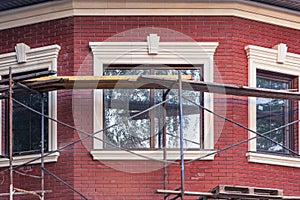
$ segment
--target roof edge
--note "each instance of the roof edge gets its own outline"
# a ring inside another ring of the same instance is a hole
[[[122,2],[115,0],[107,1],[71,0],[62,0],[58,1],[51,1],[6,11],[0,12],[0,30],[26,25],[57,19],[74,16],[234,16],[268,23],[291,28],[300,30],[300,12],[293,11],[287,9],[246,0],[233,0],[217,1],[213,0],[204,2],[205,1],[192,1],[188,2],[180,1],[173,2],[167,1],[140,1],[138,4],[133,1],[122,1]]]

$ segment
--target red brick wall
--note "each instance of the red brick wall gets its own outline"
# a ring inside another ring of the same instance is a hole
[[[87,55],[90,51],[88,47],[88,42],[100,42],[118,33],[132,29],[146,27],[158,27],[171,29],[182,33],[193,38],[195,41],[202,42],[220,42],[215,54],[215,67],[219,72],[224,83],[239,85],[248,85],[248,75],[247,58],[243,47],[249,45],[256,45],[271,48],[279,43],[286,43],[289,48],[288,52],[300,53],[300,51],[297,47],[300,43],[299,31],[291,29],[234,17],[196,17],[191,17],[75,17],[75,33],[76,49],[81,51],[80,55]],[[268,165],[248,163],[245,154],[248,149],[247,143],[217,155],[214,161],[199,161],[186,165],[185,176],[186,189],[193,191],[206,191],[220,184],[246,185],[260,187],[283,188],[286,195],[299,195],[300,182],[298,180],[300,177],[300,169]],[[156,189],[163,187],[162,183],[152,184],[148,184],[141,182],[145,176],[145,174],[136,175],[117,172],[119,178],[117,178],[113,175],[116,171],[112,169],[107,169],[112,179],[104,179],[102,183],[106,186],[101,191],[106,191],[109,184],[113,184],[115,193],[109,193],[99,194],[98,198],[113,199],[119,198],[130,199],[153,199],[158,197],[150,194]],[[218,95],[216,98],[216,110],[221,112],[224,107],[224,101],[226,101],[226,113],[228,117],[246,126],[248,122],[247,98],[243,97],[229,96],[224,96]],[[248,138],[248,132],[230,123],[226,122],[217,141],[216,149],[222,148]],[[180,183],[180,175],[178,166],[170,165],[168,168],[168,188],[173,189],[179,187]],[[154,172],[153,182],[158,182],[158,175],[162,181],[163,169]],[[102,172],[100,170],[90,173],[86,171],[84,176],[103,176]],[[145,34],[137,35],[132,41],[145,41]],[[161,37],[161,41],[172,41],[175,39],[168,37],[163,37],[163,33],[158,33]],[[101,162],[96,162],[92,163],[88,162],[84,168],[89,170],[93,164],[95,166]],[[143,195],[141,188],[145,188],[150,196]],[[140,177],[137,179],[127,180],[128,177]],[[125,191],[130,188],[131,194]],[[281,172],[286,170],[286,174]],[[127,182],[131,184],[123,184]]]
[[[56,44],[61,46],[58,59],[58,74],[72,75],[74,62],[73,18],[67,18],[59,20],[52,21],[31,25],[9,29],[0,31],[0,53],[14,52],[14,48],[17,43],[25,43],[32,48]],[[53,172],[72,185],[74,182],[74,172],[73,168],[74,159],[72,147],[62,152],[57,163],[46,164],[45,167]],[[72,125],[73,123],[72,112],[70,108],[72,104],[71,95],[72,93],[68,91],[59,91],[57,96],[59,104],[58,105],[58,119],[64,122]],[[59,183],[53,178],[46,173],[45,186],[47,190],[52,190],[52,194],[47,194],[47,199],[54,198],[51,199],[74,199],[74,193],[69,190],[63,185]],[[22,176],[14,173],[15,182],[15,187],[30,190],[40,190],[40,181],[41,180]],[[58,133],[59,147],[72,141],[75,134],[69,129],[58,125]],[[2,175],[1,172],[5,168],[0,168],[0,193],[9,192],[9,182],[8,171]],[[22,167],[16,170],[30,174],[39,175],[40,173],[40,165],[32,165],[28,167]],[[27,195],[22,198],[19,196],[15,196],[15,199],[39,199],[31,195]],[[0,199],[8,199],[8,197],[0,197]]]
[[[219,82],[221,77],[224,83],[239,85],[248,85],[248,73],[247,60],[244,47],[248,45],[256,45],[270,48],[279,43],[286,43],[290,52],[300,54],[300,31],[259,22],[233,17],[182,17],[77,17],[58,20],[6,30],[0,32],[0,53],[13,51],[16,43],[23,42],[32,47],[58,43],[62,48],[59,55],[58,72],[65,75],[75,75],[79,72],[88,75],[92,75],[92,58],[88,44],[90,42],[101,42],[118,33],[135,28],[148,27],[156,27],[172,29],[188,36],[199,42],[220,42],[214,57],[215,67],[221,75],[215,77]],[[162,197],[154,194],[155,189],[163,189],[163,170],[159,169],[148,173],[128,173],[116,170],[99,161],[93,161],[89,153],[92,140],[86,140],[83,145],[79,144],[62,152],[58,163],[45,165],[51,170],[79,190],[90,199],[157,199]],[[282,188],[286,195],[300,195],[300,169],[260,164],[248,163],[245,154],[248,149],[247,143],[216,155],[215,161],[198,161],[185,165],[185,182],[187,190],[196,191],[207,191],[219,184],[247,185],[259,187]],[[247,97],[242,97],[218,95],[215,101],[215,110],[219,112],[226,111],[226,116],[246,126],[248,122]],[[248,132],[226,121],[223,127],[216,127],[216,150],[248,138]],[[62,90],[58,95],[58,118],[63,121],[72,125],[74,124],[72,117],[72,92]],[[91,117],[88,113],[92,113],[91,100],[91,91],[75,93],[74,98],[86,98],[78,112],[82,112],[76,120],[88,122],[83,126],[77,127],[89,132],[93,131]],[[47,176],[47,189],[51,189],[55,192],[46,196],[50,199],[80,199],[78,195]],[[180,184],[180,174],[179,167],[175,165],[168,165],[168,189],[178,188]],[[63,145],[79,137],[77,133],[63,127],[58,126],[59,146]],[[147,167],[153,165],[163,165],[152,161],[138,162],[121,162],[115,161],[114,165],[125,168]],[[145,41],[146,33],[132,36],[132,41]],[[164,33],[158,33],[163,41],[173,41],[177,38],[165,37]],[[7,176],[4,184],[0,185],[0,191],[7,191]],[[39,182],[30,181],[38,189]],[[22,183],[28,180],[22,179]]]

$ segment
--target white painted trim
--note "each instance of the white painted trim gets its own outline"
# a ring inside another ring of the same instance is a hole
[[[52,151],[57,150],[57,123],[52,120],[49,119],[48,121],[48,125],[49,137],[48,147],[49,151]],[[51,118],[56,119],[57,119],[57,91],[51,91],[53,92],[48,92],[49,99],[48,102],[48,113]]]
[[[287,27],[300,30],[300,17],[299,12],[259,3],[248,1],[239,0],[227,1],[208,1],[204,2],[195,1],[191,2],[179,1],[141,1],[137,2],[128,0],[121,1],[113,0],[98,1],[86,0],[63,0],[61,1],[54,1],[1,12],[0,15],[0,30],[6,29],[14,27],[42,22],[57,19],[74,16],[200,16],[234,16],[268,23]]]
[[[256,73],[257,69],[286,74],[298,77],[298,81],[300,81],[300,55],[292,53],[286,53],[286,57],[284,63],[277,63],[278,49],[273,49],[250,45],[245,47],[245,50],[247,54],[248,60],[248,81],[249,87],[256,87]],[[256,97],[248,97],[248,125],[250,129],[256,131]],[[254,161],[265,162],[271,161],[270,165],[271,164],[276,162],[269,159],[267,159],[264,161],[259,161],[262,159],[264,154],[260,153],[252,153],[256,151],[256,138],[248,142],[249,148],[250,153],[248,153],[250,161]],[[248,132],[249,138],[255,137],[256,136],[253,132]],[[298,123],[298,139],[300,138],[300,126]],[[300,116],[300,111],[298,108],[298,116]],[[280,155],[275,157],[279,159]],[[300,92],[300,84],[298,89]],[[281,158],[285,160],[285,157]],[[300,140],[299,145],[300,148]],[[281,162],[277,162],[279,164]],[[284,163],[281,164],[284,165]]]
[[[27,71],[32,70],[47,69],[52,70],[56,70],[58,53],[60,50],[60,46],[58,45],[52,45],[48,46],[30,49],[26,52],[26,55],[27,59],[25,63],[18,64],[17,59],[16,52],[7,53],[3,54],[0,54],[0,76],[3,75],[7,75],[9,67],[11,67],[13,73],[18,73]]]
[[[116,151],[98,150],[94,150],[90,152],[93,157],[93,160],[149,160],[146,158],[144,158],[140,156],[135,155],[125,151]],[[142,150],[138,151],[133,151],[134,153],[150,158],[158,160],[162,160],[163,158],[163,151],[161,150],[153,151]],[[195,151],[187,150],[184,155],[185,160],[189,160],[198,158],[212,153],[215,151],[203,150],[199,151]],[[167,153],[167,160],[176,160],[180,159],[180,152],[178,151],[168,150]],[[200,160],[214,160],[215,153],[206,157]]]
[[[51,46],[38,47],[40,48],[27,49],[25,53],[26,62],[18,63],[17,57],[17,53],[15,52],[0,54],[0,76],[8,74],[9,67],[11,67],[13,73],[17,73],[29,71],[34,70],[46,69],[51,70],[57,70],[57,60],[58,54],[60,50],[60,45],[49,45]],[[57,150],[57,124],[50,119],[48,120],[49,128],[49,137],[48,142],[49,151]],[[57,118],[57,91],[49,92],[49,99],[48,103],[49,109],[49,116],[55,119]],[[40,154],[35,155],[21,156],[15,158],[21,160],[20,162],[28,157],[34,157]],[[2,144],[3,144],[1,140],[2,136],[2,127],[0,130],[0,152],[2,155]],[[2,109],[0,109],[0,121],[2,121]],[[54,156],[50,158],[46,158],[51,161],[54,160]],[[1,101],[0,99],[0,105],[2,105]],[[0,123],[0,127],[3,125]],[[5,160],[2,161],[5,162]],[[1,160],[0,163],[1,166]]]
[[[27,45],[23,43],[18,43],[18,45],[17,43],[15,47],[16,53],[17,61],[19,64],[22,63],[27,62],[27,53],[30,49],[31,48]]]
[[[160,42],[159,45],[158,55],[148,55],[148,42],[90,42],[89,44],[93,54],[94,58],[94,65],[109,64],[175,64],[205,64],[209,65],[213,64],[213,55],[218,44],[217,42]],[[213,81],[211,78],[214,76],[212,75],[206,77],[207,81]],[[211,69],[207,69],[210,73],[214,73]],[[99,69],[95,69],[99,74]]]
[[[300,158],[295,158],[286,156],[274,155],[260,153],[254,152],[247,152],[246,154],[248,161],[248,162],[257,163],[267,164],[283,166],[300,168]]]
[[[217,42],[159,42],[158,55],[148,55],[148,42],[90,42],[89,44],[93,54],[94,66],[94,75],[98,76],[103,74],[103,66],[106,64],[177,64],[201,64],[204,68],[204,81],[213,82],[213,56],[218,44]],[[102,102],[103,96],[102,90],[94,90],[94,115],[93,117],[94,121],[93,130],[96,132],[103,129],[103,106]],[[206,112],[204,114],[204,149],[214,149],[214,121],[213,116]],[[214,110],[213,103],[213,94],[205,93],[204,96],[204,106],[210,110]],[[94,140],[94,149],[103,149],[103,143],[98,140]],[[103,132],[96,134],[96,136],[103,139]]]
[[[23,164],[32,160],[40,157],[40,154],[30,154],[32,155],[18,156],[13,157],[13,166],[15,166]],[[44,162],[47,163],[53,162],[57,162],[59,155],[60,155],[59,152],[56,152],[44,158]],[[8,167],[9,165],[9,159],[5,158],[1,158],[0,161],[0,167]],[[29,164],[37,164],[41,163],[41,160],[39,159]]]

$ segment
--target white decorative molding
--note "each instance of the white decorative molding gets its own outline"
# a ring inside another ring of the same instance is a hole
[[[152,54],[154,55],[158,54],[159,45],[159,41],[160,37],[158,36],[156,35],[158,34],[149,34],[151,35],[147,36],[148,50],[148,52],[151,56]]]
[[[0,54],[0,76],[7,75],[8,73],[9,67],[11,67],[13,73],[19,73],[24,72],[44,69],[51,70],[57,70],[57,59],[60,48],[60,45],[53,45],[30,49],[30,47],[26,45],[21,44],[22,48],[26,49],[26,62],[19,63],[17,59],[17,52],[6,53],[4,54]],[[48,143],[49,151],[56,150],[57,148],[57,124],[49,119],[48,122],[48,128],[49,134]],[[48,93],[48,99],[49,97],[48,104],[48,113],[50,117],[56,119],[57,117],[57,94],[56,90]],[[0,123],[0,155],[2,155],[2,129],[1,127],[2,123]],[[0,109],[0,121],[2,121],[2,109]],[[15,159],[21,159],[25,156],[22,156]],[[31,157],[36,155],[30,155]],[[6,160],[4,158],[3,162]]]
[[[9,74],[8,73],[9,66],[10,67],[12,67],[12,71],[13,73],[17,73],[34,70],[47,69],[52,70],[56,70],[57,60],[58,54],[60,49],[60,45],[50,45],[52,46],[47,46],[43,47],[28,49],[26,55],[26,62],[24,63],[19,63],[17,59],[17,53],[15,52],[3,54],[0,54],[0,76]]]
[[[90,42],[89,44],[93,54],[94,66],[94,75],[98,76],[103,74],[104,65],[115,64],[179,64],[195,64],[203,66],[204,74],[204,81],[213,82],[213,61],[214,53],[218,45],[217,42],[159,42],[159,51],[157,55],[153,56],[148,54],[148,42]],[[103,129],[103,106],[102,102],[103,98],[103,94],[102,90],[94,90],[94,126],[93,130],[96,132]],[[204,112],[204,149],[214,149],[214,123],[213,116],[206,112]],[[213,102],[213,94],[209,93],[204,93],[204,104],[207,109],[212,110],[214,109]],[[98,140],[94,140],[94,149],[103,149],[103,143]],[[103,132],[96,134],[96,137],[103,138]]]
[[[96,64],[100,63],[110,64],[114,63],[115,64],[197,64],[212,61],[214,53],[218,45],[218,42],[159,42],[159,53],[155,57],[149,56],[148,51],[148,42],[90,42],[89,45],[91,49],[95,59]],[[209,72],[213,72],[211,70],[207,69]],[[210,79],[212,82],[212,75]]]
[[[256,74],[258,69],[263,70],[290,75],[298,77],[298,83],[300,80],[300,55],[292,53],[286,53],[286,58],[284,59],[284,63],[278,63],[278,50],[276,49],[266,48],[258,46],[249,45],[245,47],[245,51],[246,51],[248,59],[248,87],[256,87]],[[248,127],[252,130],[256,131],[256,97],[248,97]],[[256,152],[256,139],[254,139],[249,141],[248,146],[249,144],[249,152]],[[251,138],[256,136],[256,134],[249,132],[247,137]],[[254,161],[251,159],[251,155],[257,156],[262,154],[253,154],[253,153],[248,155],[250,160]],[[300,125],[298,125],[298,138],[300,138]],[[298,106],[298,116],[300,116],[300,109],[299,111],[300,106]],[[300,84],[298,87],[298,91],[300,91]],[[300,142],[298,139],[299,143],[300,148]]]
[[[276,155],[266,154],[254,152],[247,152],[246,154],[248,161],[249,162],[267,164],[283,166],[300,168],[300,158],[297,158],[285,156]]]
[[[38,154],[30,154],[32,155],[18,156],[13,157],[13,166],[21,165],[30,161],[34,159],[36,159],[40,157],[42,155]],[[60,155],[59,152],[56,152],[48,156],[44,157],[44,162],[47,163],[53,162],[57,162],[59,155]],[[0,167],[8,167],[9,165],[9,159],[5,158],[1,158],[0,161]],[[29,165],[33,164],[37,164],[41,163],[41,158],[30,163]]]
[[[133,152],[140,155],[145,156],[145,157],[138,156],[125,151],[120,151],[96,150],[92,150],[91,153],[93,160],[146,160],[148,159],[144,157],[152,158],[150,159],[162,160],[163,158],[163,152],[162,150],[152,151],[143,150],[137,151],[131,151]],[[205,156],[208,156],[200,160],[214,160],[215,153],[214,155],[213,152],[215,151],[205,150],[186,150],[184,156],[185,160],[189,160],[194,159]],[[176,160],[180,159],[180,151],[168,150],[167,153],[167,157],[166,155],[167,160]]]
[[[17,60],[18,64],[23,63],[27,61],[27,55],[26,55],[27,53],[30,49],[31,48],[27,45],[23,43],[18,43],[15,47]]]
[[[59,1],[53,1],[19,8],[17,13],[16,9],[0,12],[0,30],[57,19],[75,16],[200,16],[234,16],[268,23],[300,30],[300,17],[299,12],[277,7],[250,1],[239,0],[229,1],[212,0],[208,1],[193,1],[187,2],[183,0],[177,1],[150,1],[141,0],[138,4],[134,1],[127,0],[121,1],[117,0],[97,1],[75,0],[63,0]]]
[[[285,62],[287,51],[287,45],[283,43],[281,43],[277,45],[272,48],[275,49],[278,51],[277,54],[277,63],[283,64]]]

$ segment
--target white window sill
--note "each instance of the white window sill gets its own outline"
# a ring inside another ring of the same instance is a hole
[[[36,158],[39,158],[40,156],[40,154],[31,154],[33,155],[29,155],[19,156],[13,157],[13,166],[20,165],[25,163]],[[56,152],[44,158],[44,162],[46,163],[53,162],[57,162],[59,156],[59,152]],[[0,167],[8,167],[9,165],[9,159],[5,158],[1,158],[0,161]],[[41,161],[40,159],[28,164],[37,164],[41,163]]]
[[[93,160],[147,160],[147,159],[130,153],[125,151],[121,151],[115,150],[117,151],[101,150],[92,150],[91,153]],[[213,152],[215,152],[212,150],[188,150],[184,152],[184,156],[185,160],[189,160],[204,156]],[[132,152],[154,159],[162,160],[163,158],[163,151],[161,150],[154,150],[156,151],[150,150],[136,150]],[[176,160],[180,159],[180,154],[178,150],[175,151],[169,150],[167,152],[167,160]],[[200,160],[214,160],[214,156],[215,154],[206,157]]]
[[[300,158],[289,157],[287,156],[273,155],[260,153],[254,152],[247,152],[246,155],[248,159],[248,162],[258,163],[276,165],[283,166],[300,168]]]

